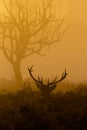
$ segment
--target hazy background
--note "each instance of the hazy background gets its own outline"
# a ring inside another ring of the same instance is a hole
[[[35,73],[45,77],[55,77],[58,73],[59,77],[60,75],[64,70],[66,68],[69,75],[68,75],[67,79],[74,82],[82,82],[87,81],[87,40],[87,1],[85,0],[74,0],[76,1],[70,0],[61,0],[61,4],[59,5],[58,1],[56,0],[56,5],[57,7],[55,8],[58,12],[58,6],[62,12],[63,13],[67,14],[69,20],[71,24],[68,29],[65,33],[62,39],[59,43],[53,44],[55,45],[50,46],[50,49],[47,48],[43,49],[42,54],[44,54],[46,55],[42,57],[37,55],[33,55],[28,58],[27,58],[22,62],[21,67],[23,77],[26,78],[28,77],[28,73],[27,68],[29,66],[34,65]],[[10,79],[14,78],[14,75],[11,66],[7,60],[6,60],[4,56],[0,51],[0,78],[5,78]],[[2,12],[4,9],[2,5],[2,0],[0,0],[0,8]]]

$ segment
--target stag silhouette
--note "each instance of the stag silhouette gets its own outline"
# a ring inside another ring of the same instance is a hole
[[[43,78],[40,78],[39,75],[37,79],[33,76],[32,71],[33,73],[33,66],[29,67],[31,68],[28,67],[29,74],[34,81],[38,89],[40,90],[42,98],[46,100],[50,97],[52,91],[56,88],[57,84],[65,79],[67,75],[66,68],[65,71],[61,74],[63,75],[59,78],[61,79],[57,79],[57,76],[55,77],[53,81],[50,82],[49,79],[49,77],[46,83],[45,84]]]

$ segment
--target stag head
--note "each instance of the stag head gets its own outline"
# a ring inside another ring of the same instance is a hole
[[[52,90],[56,88],[57,84],[58,83],[62,81],[66,78],[67,74],[66,69],[65,70],[62,74],[60,78],[61,79],[57,79],[57,77],[55,77],[53,81],[51,81],[50,83],[49,78],[45,84],[42,77],[41,79],[38,75],[38,78],[37,79],[33,76],[32,71],[33,73],[33,67],[32,65],[29,69],[28,67],[29,74],[34,81],[37,86],[41,91],[48,92],[50,93]]]

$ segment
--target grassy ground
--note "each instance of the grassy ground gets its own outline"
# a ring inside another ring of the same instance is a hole
[[[16,90],[14,94],[13,92],[15,91],[10,92],[12,91],[4,92],[3,90],[0,94],[0,130],[40,130],[78,130],[86,130],[87,128],[87,85],[85,84],[79,84],[74,86],[74,84],[66,83],[61,87],[66,87],[68,88],[70,86],[72,87],[70,89],[65,89],[69,91],[62,91],[62,89],[61,88],[58,92],[58,90],[61,85],[57,87],[56,91],[52,93],[52,95],[49,101],[47,102],[43,102],[39,91],[32,90],[32,86],[34,88],[33,84],[26,86],[25,85],[20,88],[22,89],[14,89]],[[9,83],[6,83],[7,87],[11,87],[14,86],[15,88],[15,84],[14,83],[10,81]]]

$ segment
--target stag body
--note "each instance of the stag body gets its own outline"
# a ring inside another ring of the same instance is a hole
[[[52,91],[56,88],[57,84],[58,83],[65,79],[67,74],[66,71],[66,69],[62,74],[62,75],[60,79],[57,79],[57,77],[52,81],[50,83],[49,78],[46,84],[45,82],[44,84],[43,79],[44,78],[40,78],[38,75],[38,79],[35,78],[32,73],[33,69],[32,71],[33,66],[29,67],[31,68],[28,68],[29,73],[31,77],[34,81],[38,89],[40,90],[41,94],[42,97],[45,101],[49,99],[50,96]]]

